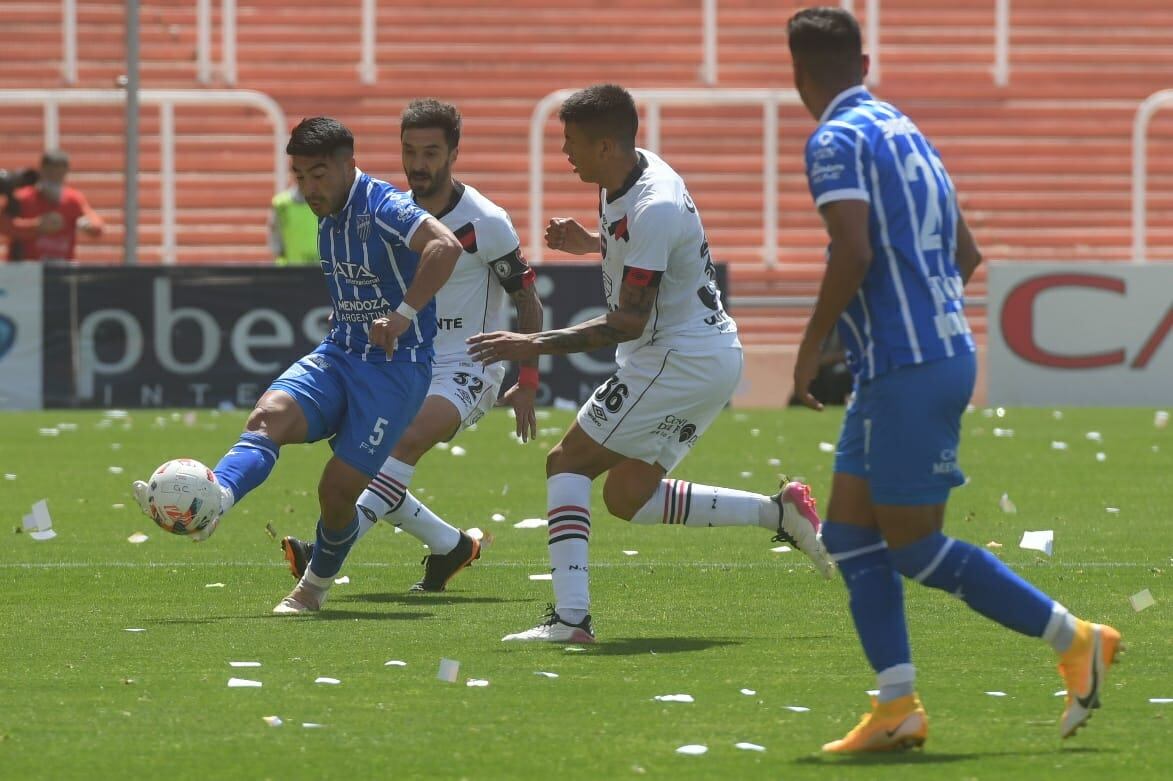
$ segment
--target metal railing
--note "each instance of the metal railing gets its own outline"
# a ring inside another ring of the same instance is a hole
[[[273,128],[274,174],[274,193],[284,190],[287,185],[287,167],[284,149],[288,125],[283,111],[272,98],[262,93],[246,90],[184,90],[144,89],[139,92],[140,104],[158,106],[160,110],[159,136],[161,153],[160,168],[162,251],[163,263],[176,263],[175,143],[174,106],[242,106],[254,108],[265,114]],[[121,105],[126,101],[126,91],[117,89],[0,89],[0,105],[43,105],[43,131],[44,149],[59,147],[59,110],[62,105],[78,106]]]
[[[778,108],[783,105],[794,106],[802,105],[798,92],[792,89],[634,89],[630,91],[637,104],[645,106],[644,132],[646,149],[658,153],[660,142],[660,110],[662,106],[698,106],[761,105],[763,113],[763,196],[762,201],[763,257],[768,267],[776,267],[778,254]],[[530,185],[529,208],[529,258],[540,263],[544,254],[543,236],[544,154],[545,126],[552,112],[575,91],[567,89],[553,92],[541,99],[532,112],[529,131],[529,177]]]
[[[210,84],[213,79],[212,46],[212,19],[211,0],[196,0],[196,24],[197,30],[196,43],[197,81],[202,84]],[[221,80],[230,87],[237,82],[236,32],[236,0],[221,0],[221,53],[220,72]]]
[[[1148,128],[1154,114],[1162,108],[1173,104],[1173,89],[1165,89],[1152,94],[1138,105],[1134,119],[1132,138],[1132,263],[1142,264],[1147,262],[1147,150]]]

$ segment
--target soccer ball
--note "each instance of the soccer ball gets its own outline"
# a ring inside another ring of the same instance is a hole
[[[162,464],[151,476],[148,483],[148,500],[151,517],[159,527],[173,534],[189,535],[206,527],[219,516],[221,507],[221,490],[213,472],[205,465],[193,459],[175,459]]]

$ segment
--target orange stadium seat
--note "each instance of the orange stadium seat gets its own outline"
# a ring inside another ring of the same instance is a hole
[[[937,144],[959,188],[963,206],[988,260],[1126,260],[1130,254],[1131,125],[1136,106],[1148,93],[1173,86],[1173,7],[1167,0],[1119,0],[1105,16],[1102,0],[1012,0],[1011,81],[1004,89],[993,84],[993,4],[943,6],[937,0],[881,0],[880,94],[902,106]],[[399,181],[397,114],[408,99],[428,94],[457,103],[467,120],[459,173],[509,210],[528,248],[528,124],[535,102],[553,90],[610,79],[631,87],[700,87],[701,4],[695,0],[649,0],[596,7],[574,2],[442,0],[407,7],[385,2],[379,12],[376,85],[360,82],[360,1],[345,0],[325,5],[297,0],[238,0],[238,87],[266,92],[280,103],[291,122],[314,113],[336,115],[355,130],[361,167]],[[807,313],[784,305],[739,309],[737,299],[813,296],[821,273],[824,236],[809,201],[802,169],[802,145],[813,124],[800,108],[786,107],[779,122],[779,264],[769,269],[762,262],[760,109],[664,109],[661,150],[685,177],[705,219],[715,257],[730,263],[733,307],[749,342],[793,343]],[[272,191],[272,151],[265,119],[252,109],[177,109],[178,255],[182,263],[265,262],[265,214]],[[73,154],[73,178],[112,227],[102,240],[80,245],[82,261],[121,261],[123,129],[120,108],[74,108],[61,111],[61,145]],[[719,86],[789,87],[791,82],[784,30],[792,5],[759,0],[719,0]],[[3,8],[6,39],[25,45],[0,47],[0,88],[60,87],[60,4],[14,0]],[[141,10],[143,87],[196,88],[195,2],[144,2]],[[121,3],[79,0],[79,87],[111,87],[125,67]],[[1149,243],[1153,257],[1173,258],[1173,110],[1156,117],[1150,135]],[[150,107],[141,115],[141,261],[159,261],[160,218],[158,117]],[[592,193],[571,174],[560,154],[558,124],[546,125],[544,219],[556,214],[594,220]],[[2,107],[0,111],[0,165],[12,168],[34,163],[42,147],[40,108]],[[215,3],[214,56],[219,57],[219,3]],[[984,315],[979,311],[974,328],[984,333]],[[984,273],[973,290],[984,296]]]

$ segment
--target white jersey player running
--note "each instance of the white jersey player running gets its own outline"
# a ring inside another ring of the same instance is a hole
[[[503,366],[486,367],[470,358],[466,339],[476,333],[504,328],[509,320],[509,298],[516,306],[519,330],[532,333],[541,327],[543,310],[533,285],[535,275],[520,253],[519,239],[506,212],[473,188],[452,178],[452,167],[458,157],[461,117],[455,106],[428,99],[411,101],[401,116],[402,161],[414,200],[454,232],[464,249],[451,276],[436,295],[438,331],[434,341],[435,361],[427,396],[420,411],[357,503],[360,513],[359,539],[382,517],[422,540],[432,551],[425,559],[425,574],[410,590],[414,592],[442,592],[452,576],[480,556],[480,542],[442,520],[410,493],[409,486],[418,460],[439,442],[446,441],[481,418],[496,402],[505,372]],[[515,409],[517,435],[525,442],[536,433],[534,404],[538,381],[537,358],[521,362],[518,383],[503,396]],[[312,552],[311,544],[287,536],[281,543],[293,574],[299,577]]]
[[[556,603],[539,626],[502,638],[508,641],[594,642],[589,610],[588,548],[591,526],[590,496],[592,480],[605,472],[604,501],[612,515],[641,524],[680,524],[693,527],[758,525],[771,530],[810,556],[825,577],[832,569],[818,539],[819,520],[807,485],[785,481],[774,497],[667,478],[729,401],[742,373],[742,351],[734,322],[724,311],[700,217],[682,179],[659,157],[634,145],[639,119],[631,95],[619,85],[598,85],[576,92],[562,105],[559,116],[564,125],[564,152],[582,181],[600,185],[600,233],[592,233],[572,219],[552,219],[546,234],[548,246],[580,255],[602,250],[602,275],[609,313],[566,329],[530,334],[495,332],[472,337],[471,357],[488,364],[501,360],[532,360],[540,355],[575,353],[616,345],[617,372],[580,408],[575,423],[547,457],[548,541]]]

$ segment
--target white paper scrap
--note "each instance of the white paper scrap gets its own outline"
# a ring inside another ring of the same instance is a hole
[[[985,694],[989,696],[996,697],[1004,697],[1008,695],[1005,692],[999,691],[986,691]]]
[[[543,671],[536,671],[534,675],[542,676],[548,678],[555,679],[559,677],[559,674],[551,672]]]
[[[29,533],[29,536],[36,541],[46,541],[55,538],[57,535],[55,531],[51,529],[43,531],[34,531]]]
[[[1052,418],[1055,420],[1062,420],[1064,417],[1064,413],[1060,410],[1052,410]]]
[[[263,686],[262,682],[253,680],[231,677],[228,681],[227,686],[230,688],[259,688]]]
[[[835,452],[835,445],[831,443],[827,442],[820,442],[818,445],[818,449],[822,452],[827,453],[831,453]]]
[[[304,728],[311,729],[318,728],[322,728],[326,725],[320,723],[310,722],[304,722],[300,725]]]
[[[42,436],[54,437],[58,436],[60,432],[57,428],[50,427],[46,428],[40,428],[38,433]]]
[[[562,649],[566,652],[576,653],[579,652],[584,652],[587,650],[583,647],[579,646],[567,646]]]
[[[800,713],[805,712],[809,712],[810,708],[803,706],[797,706],[789,705],[784,707],[788,710]]]
[[[677,753],[687,755],[692,755],[696,756],[705,754],[708,750],[707,746],[696,744],[689,744],[678,747],[674,752]]]
[[[1024,531],[1019,547],[1023,549],[1043,551],[1047,556],[1052,556],[1054,534],[1053,530],[1042,530],[1038,531]]]
[[[489,681],[482,679],[471,678],[466,681],[466,687],[485,687],[489,686]]]
[[[777,458],[770,458],[767,462],[769,466],[776,467],[781,466],[781,460]]]
[[[1010,498],[1007,493],[1003,493],[999,501],[999,506],[1002,511],[1006,513],[1016,513],[1017,509],[1014,503]]]
[[[1128,598],[1134,611],[1139,612],[1155,604],[1155,599],[1149,589],[1144,589]]]
[[[385,661],[384,666],[397,667],[406,667],[407,665],[406,661],[396,660],[390,660],[386,662]]]
[[[221,582],[215,582],[213,583],[205,584],[205,588],[224,588],[225,584]]]
[[[742,471],[741,473],[740,471],[740,476],[747,479],[752,477],[753,473],[749,471]]]
[[[993,428],[993,436],[997,438],[1012,438],[1016,435],[1014,429]]]
[[[544,527],[548,525],[546,519],[542,518],[528,518],[513,524],[513,528],[526,529]]]
[[[460,661],[443,658],[441,658],[437,675],[437,679],[447,682],[455,682],[458,676],[459,667]]]
[[[1064,451],[1068,449],[1068,443],[1061,441],[1051,441],[1051,449],[1059,451]]]
[[[751,742],[739,742],[734,745],[736,749],[760,752],[766,751],[765,747]]]
[[[756,428],[752,428],[749,433],[753,437],[761,436],[760,435],[760,429]]]
[[[1066,696],[1067,692],[1067,690],[1060,690],[1055,692],[1053,696],[1057,697]]]
[[[1004,418],[1006,414],[1006,409],[1002,407],[998,407],[995,409],[995,413],[998,418]]]
[[[756,690],[745,688],[740,688],[740,693],[747,696],[753,696],[757,694]]]
[[[137,633],[143,632],[147,631],[143,628],[125,628],[124,631],[128,632]]]
[[[331,677],[320,676],[315,679],[314,683],[316,684],[337,685],[341,683],[341,680]]]
[[[451,447],[449,452],[454,456],[462,456],[466,455],[467,451],[462,446],[456,445]]]
[[[266,716],[262,717],[264,722],[268,725],[272,727],[279,727],[283,725],[283,720],[279,717],[275,715],[270,716]]]
[[[1103,438],[1101,433],[1097,431],[1090,431],[1086,433],[1085,438],[1090,441],[1098,442],[1102,442]]]
[[[506,519],[504,515],[500,513],[493,513],[491,516],[491,520],[494,522],[504,522]]]
[[[1173,698],[1149,698],[1149,702],[1153,704],[1173,704]]]
[[[337,585],[341,585],[350,584],[350,577],[345,575],[334,579],[334,583]]]
[[[688,694],[669,694],[665,695],[658,695],[653,698],[654,700],[664,702],[672,702],[691,703],[695,701],[693,696]]]
[[[125,508],[125,504],[123,503],[115,503],[111,505],[111,508],[116,510],[120,510]]]
[[[787,545],[780,545],[770,549],[771,552],[780,553],[784,553],[793,551],[791,547]]]
[[[127,538],[128,542],[135,544],[140,544],[147,541],[150,538],[146,534],[139,532],[135,532]]]
[[[118,475],[123,473],[123,468],[119,466],[109,466],[107,471],[111,474]]]
[[[229,661],[230,666],[234,668],[254,668],[261,667],[262,663],[258,661]]]
[[[627,556],[633,556],[638,555],[639,552],[635,550],[623,550],[622,553]]]
[[[1104,509],[1110,514],[1117,514],[1120,512],[1120,508],[1116,507],[1109,506]]]
[[[1170,413],[1165,410],[1157,410],[1154,415],[1154,426],[1158,429],[1163,429],[1167,427],[1170,419]]]
[[[4,479],[8,481],[14,481],[17,479],[17,475],[12,473],[4,473]]]
[[[539,574],[532,574],[528,576],[528,579],[532,581],[552,581],[552,573],[541,573]]]

